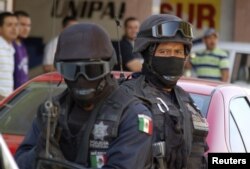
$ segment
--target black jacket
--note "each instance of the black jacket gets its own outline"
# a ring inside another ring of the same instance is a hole
[[[200,131],[196,136],[197,130],[194,130],[192,117],[194,116],[202,120],[205,120],[202,116],[200,112],[193,103],[193,101],[189,95],[183,89],[178,86],[174,87],[171,92],[167,92],[160,89],[155,86],[151,83],[146,80],[144,75],[142,74],[135,79],[130,80],[123,82],[122,86],[126,91],[139,97],[146,102],[149,108],[153,113],[154,129],[154,138],[153,143],[165,142],[165,148],[163,148],[165,153],[165,157],[161,159],[165,162],[163,162],[168,168],[175,169],[182,169],[186,167],[189,169],[198,169],[205,168],[206,166],[203,155],[205,151],[205,140],[207,133],[208,128],[204,131]],[[207,127],[206,120],[203,126]],[[199,138],[198,142],[196,138]]]
[[[91,133],[89,142],[91,146],[89,150],[89,155],[91,156],[93,153],[102,155],[104,152],[106,161],[102,168],[109,169],[132,169],[140,169],[149,168],[146,165],[150,159],[149,155],[151,150],[152,140],[152,136],[146,133],[139,130],[139,122],[138,117],[141,115],[151,118],[151,112],[142,104],[137,102],[133,102],[125,108],[121,116],[116,137],[111,137],[110,131],[113,129],[108,121],[97,119],[96,120],[93,130]],[[37,157],[36,147],[40,137],[41,131],[46,127],[41,125],[37,117],[33,122],[32,127],[26,136],[23,142],[17,151],[15,156],[17,163],[21,169],[32,169],[35,161]],[[79,152],[80,143],[76,141],[66,141],[73,138],[68,137],[69,135],[62,134],[60,144],[62,150],[64,146],[71,147],[75,147]],[[93,166],[90,158],[93,158],[89,157],[88,161],[89,165],[83,167],[94,168],[100,168]],[[67,153],[72,153],[72,150],[66,149],[63,153],[66,158],[69,154]],[[60,99],[65,100],[70,96],[66,95]],[[102,129],[99,131],[95,131],[96,127]],[[104,105],[108,107],[103,109],[104,111],[111,105]],[[65,159],[74,162],[74,159]],[[67,127],[63,127],[63,130],[67,130]],[[99,112],[100,116],[103,112]],[[81,136],[76,139],[81,139]],[[107,149],[104,147],[108,145]]]

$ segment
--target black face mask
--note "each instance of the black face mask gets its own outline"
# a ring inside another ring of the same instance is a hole
[[[66,83],[69,89],[70,93],[72,97],[76,102],[78,104],[82,106],[87,105],[91,103],[93,103],[98,100],[96,99],[102,92],[106,84],[106,82],[103,78],[98,80],[93,81],[89,81],[84,78],[83,76],[79,76],[75,81],[70,81],[66,79],[65,80]]]
[[[152,59],[151,66],[157,75],[157,77],[166,87],[170,87],[171,88],[176,85],[177,82],[179,78],[183,75],[184,67],[184,63],[185,59],[181,58],[174,57],[159,57],[153,56]]]

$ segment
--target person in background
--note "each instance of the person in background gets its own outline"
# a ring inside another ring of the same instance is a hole
[[[15,53],[14,58],[15,56],[15,61],[14,66],[15,64],[14,73],[14,89],[18,88],[20,86],[27,81],[28,81],[28,55],[25,44],[24,45],[23,39],[27,38],[29,36],[31,28],[31,20],[29,14],[24,11],[17,11],[14,13],[18,20],[18,25],[19,33],[17,38],[13,43],[13,45],[15,49]]]
[[[204,32],[203,42],[205,43],[206,49],[197,53],[191,57],[191,64],[198,78],[202,78],[206,79],[223,81],[224,82],[228,82],[229,78],[229,60],[227,52],[217,47],[218,40],[219,36],[215,29],[211,28]]]
[[[120,42],[121,52],[123,66],[123,70],[128,71],[137,72],[141,70],[142,64],[143,59],[142,59],[141,55],[137,54],[134,54],[133,51],[135,39],[139,31],[140,23],[137,18],[133,17],[129,17],[125,19],[124,24],[124,29],[125,33]],[[119,45],[115,46],[117,56],[119,56],[119,53],[118,46]],[[118,70],[120,69],[119,65],[114,69]],[[118,61],[119,61],[119,57],[118,57]]]
[[[54,64],[53,66],[54,59],[54,55],[55,53],[58,40],[58,36],[57,36],[50,41],[48,43],[45,47],[44,53],[43,64],[43,69],[45,73],[55,71]],[[75,17],[71,16],[66,16],[62,21],[62,28],[63,30],[69,26],[70,26],[77,23],[77,19]]]
[[[12,42],[17,38],[18,34],[18,23],[17,18],[13,13],[7,12],[3,12],[1,13],[0,14],[0,100],[1,100],[9,95],[13,90],[14,83],[13,79],[14,67],[14,53],[15,51],[12,45]]]

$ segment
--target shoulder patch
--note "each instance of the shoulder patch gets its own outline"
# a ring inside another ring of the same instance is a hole
[[[150,135],[152,135],[153,130],[153,126],[151,117],[148,116],[143,114],[138,114],[138,127],[139,131],[146,133]]]

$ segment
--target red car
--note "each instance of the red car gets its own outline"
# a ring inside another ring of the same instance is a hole
[[[229,84],[217,82],[201,80],[199,79],[182,79],[177,83],[182,87],[189,93],[197,105],[200,109],[203,115],[206,117],[209,124],[209,133],[207,138],[207,142],[209,146],[209,152],[250,152],[250,131],[249,129],[250,125],[248,121],[250,118],[250,90],[237,86]]]
[[[188,92],[189,92],[205,117],[207,117],[209,125],[209,133],[207,140],[209,147],[209,152],[250,152],[250,131],[248,128],[250,125],[247,123],[250,118],[250,92],[243,88],[228,84],[195,79],[187,79],[183,78],[177,83],[181,86]],[[0,103],[0,130],[12,153],[14,154],[17,148],[23,139],[25,134],[31,126],[32,121],[36,114],[38,106],[44,101],[61,92],[67,87],[63,82],[58,86],[59,82],[63,80],[59,74],[55,73],[50,73],[39,76],[31,80],[19,88],[11,95]],[[120,73],[114,72],[115,77],[118,78]]]

